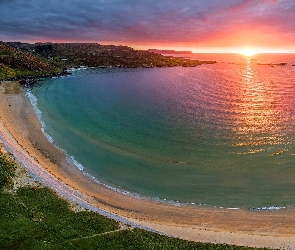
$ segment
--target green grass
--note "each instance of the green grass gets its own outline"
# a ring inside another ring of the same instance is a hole
[[[13,68],[8,67],[5,65],[0,63],[0,80],[3,79],[5,79],[12,78],[16,76],[16,74],[15,70],[11,69]]]
[[[239,247],[228,245],[219,245],[199,243],[182,240],[153,233],[138,229],[121,229],[120,224],[113,220],[89,211],[74,212],[70,209],[69,204],[66,200],[60,198],[54,192],[47,188],[25,187],[20,188],[15,192],[9,191],[12,186],[12,178],[14,175],[16,164],[9,154],[0,154],[0,249],[27,249],[29,250],[38,249],[112,249],[116,250],[123,249],[133,250],[144,249],[210,249],[214,250],[225,249],[233,250],[252,249],[247,247]]]
[[[15,162],[12,158],[10,154],[6,153],[7,154],[4,154],[0,152],[0,192],[2,192],[2,189],[5,187],[10,187],[8,186],[12,185],[12,178],[14,177],[15,169],[16,167]]]
[[[15,194],[3,193],[0,196],[1,207],[0,212],[0,249],[7,249],[13,246],[20,248],[24,240],[29,238],[31,243],[36,247],[46,248],[51,246],[54,247],[60,245],[71,247],[71,239],[76,238],[113,231],[119,228],[119,224],[115,221],[99,215],[93,212],[80,212],[76,213],[69,209],[69,205],[65,200],[61,199],[53,192],[47,188],[43,188],[21,187]]]

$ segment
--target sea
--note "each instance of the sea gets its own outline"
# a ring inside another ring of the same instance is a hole
[[[35,108],[43,127],[43,131],[51,142],[67,154],[68,160],[74,163],[85,174],[116,191],[146,199],[182,206],[208,206],[233,209],[280,209],[295,206],[295,65],[295,54],[257,54],[251,57],[235,54],[191,54],[182,57],[203,60],[216,60],[217,64],[206,64],[195,67],[132,68],[81,68],[73,70],[71,75],[57,78],[45,79],[28,90],[27,94]]]

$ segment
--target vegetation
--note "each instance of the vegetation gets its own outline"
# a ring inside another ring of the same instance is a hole
[[[87,211],[75,212],[71,210],[68,202],[58,197],[54,192],[47,188],[26,186],[18,188],[17,190],[12,189],[15,170],[18,166],[9,153],[4,153],[0,149],[0,249],[28,249],[30,250],[37,249],[123,249],[133,250],[144,249],[208,249],[217,250],[221,249],[236,250],[252,249],[254,248],[240,247],[229,245],[220,245],[197,243],[164,236],[138,229],[134,229],[121,225],[117,222],[93,212]]]
[[[24,77],[45,75],[52,74],[61,73],[62,71],[59,66],[53,62],[49,61],[48,60],[37,55],[34,55],[30,53],[11,46],[6,43],[0,42],[0,80],[7,79],[19,78]]]
[[[11,186],[12,184],[12,179],[14,176],[16,165],[11,156],[7,153],[2,153],[0,150],[0,190],[1,194],[2,192],[5,187],[7,188]]]
[[[0,64],[0,79],[7,79],[14,78],[16,76],[16,72],[12,69],[3,64]]]
[[[54,61],[60,62],[62,66],[69,67],[82,66],[95,67],[148,67],[179,66],[196,66],[206,62],[202,62],[195,60],[186,60],[182,58],[166,57],[159,54],[146,51],[135,50],[126,46],[103,45],[92,43],[71,43],[65,44],[43,43],[32,45],[20,45],[19,48],[26,50]]]
[[[0,80],[7,79],[40,76],[45,76],[49,75],[62,74],[66,68],[83,66],[92,67],[127,67],[131,68],[142,67],[172,67],[176,66],[193,67],[207,63],[216,63],[213,61],[202,61],[185,59],[181,58],[164,56],[154,52],[135,50],[126,46],[103,45],[92,43],[66,43],[62,44],[52,43],[39,43],[33,44],[14,42],[7,42],[9,43],[0,42],[0,66]],[[7,70],[9,69],[13,70],[11,72]]]

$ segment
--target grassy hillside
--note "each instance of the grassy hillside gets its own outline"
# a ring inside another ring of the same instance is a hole
[[[26,249],[30,250],[39,249],[112,249],[116,250],[121,249],[135,250],[142,249],[183,249],[187,250],[191,249],[230,250],[243,250],[254,248],[240,247],[229,245],[222,245],[206,244],[187,241],[164,236],[138,229],[130,228],[115,221],[90,211],[84,211],[74,212],[68,202],[60,198],[52,191],[46,187],[36,186],[23,186],[16,189],[14,185],[15,181],[16,170],[20,168],[9,153],[4,153],[0,143],[0,249],[18,249],[16,250]]]
[[[60,73],[63,71],[60,66],[48,60],[37,55],[34,55],[28,52],[21,50],[9,45],[6,43],[0,42],[0,80],[33,76],[37,76],[44,75]]]

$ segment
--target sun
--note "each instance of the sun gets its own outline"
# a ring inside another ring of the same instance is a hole
[[[256,54],[257,53],[256,50],[249,48],[242,50],[240,53],[246,56],[252,56]]]

